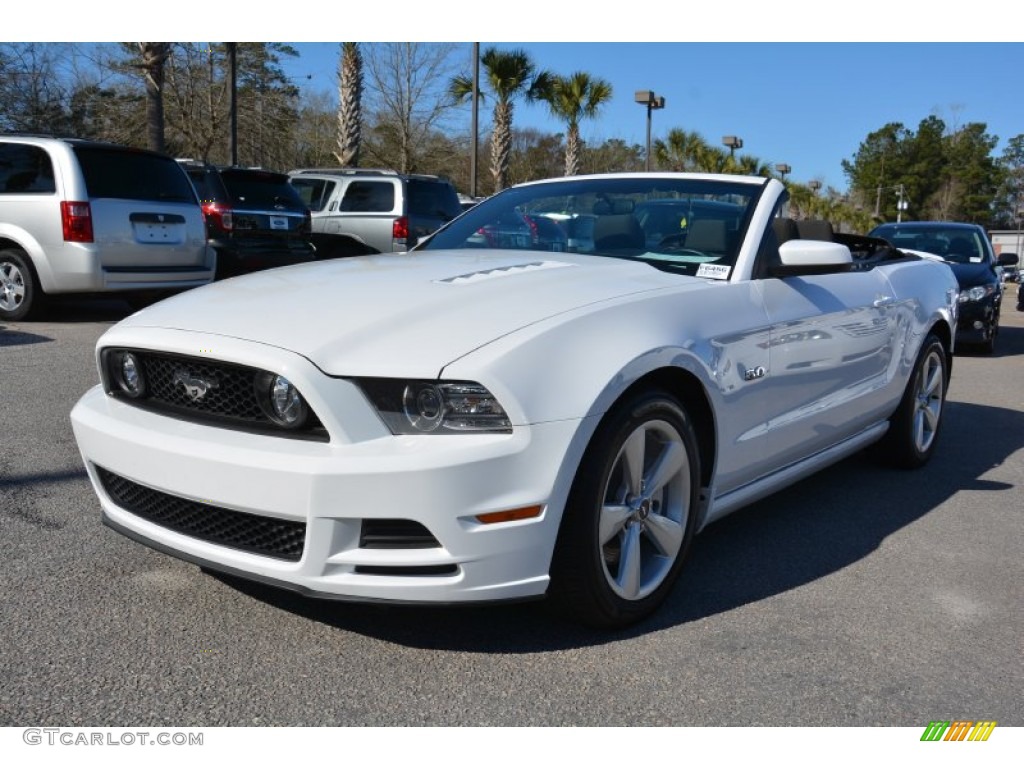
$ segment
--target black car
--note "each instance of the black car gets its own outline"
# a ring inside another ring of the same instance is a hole
[[[199,196],[206,223],[208,239],[217,252],[216,278],[220,279],[264,269],[315,260],[316,252],[311,240],[311,213],[285,174],[259,169],[233,167],[221,167],[190,161],[179,161],[185,169]]]
[[[885,239],[898,249],[918,251],[939,257],[951,267],[959,283],[959,316],[956,335],[958,343],[978,347],[984,352],[993,353],[998,332],[1000,309],[1003,291],[1002,280],[1003,267],[1017,265],[1017,254],[1005,253],[996,258],[988,235],[984,228],[975,224],[947,222],[904,222],[883,224],[870,231],[869,236]]]

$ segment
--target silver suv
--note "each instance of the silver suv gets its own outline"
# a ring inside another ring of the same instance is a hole
[[[217,256],[208,246],[201,207],[188,177],[173,159],[157,153],[107,143],[37,136],[0,134],[0,320],[19,320],[39,311],[47,294],[125,292],[151,295],[194,287],[213,281]]]
[[[311,211],[313,235],[319,258],[381,252],[406,251],[462,212],[457,192],[448,180],[438,176],[398,173],[390,170],[321,168],[290,171],[290,181]]]

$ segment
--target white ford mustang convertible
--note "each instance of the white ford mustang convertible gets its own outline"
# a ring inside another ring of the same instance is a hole
[[[101,384],[85,394],[72,412],[73,429],[108,526],[150,547],[212,569],[322,597],[364,601],[464,603],[550,596],[590,626],[621,626],[649,615],[671,591],[695,534],[714,520],[868,446],[891,464],[919,468],[935,450],[950,372],[958,289],[950,268],[865,237],[833,233],[828,223],[787,219],[785,185],[765,178],[676,174],[620,174],[541,181],[510,188],[465,213],[410,252],[326,261],[261,272],[190,291],[136,313],[109,330],[96,345]]]

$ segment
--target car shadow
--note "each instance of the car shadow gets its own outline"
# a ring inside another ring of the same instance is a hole
[[[28,345],[54,341],[52,337],[35,334],[13,329],[0,325],[0,347],[8,347]]]
[[[695,539],[690,560],[671,596],[653,617],[628,629],[612,632],[591,630],[572,623],[543,602],[467,607],[383,606],[311,599],[291,592],[212,573],[215,577],[239,591],[291,613],[343,630],[410,647],[481,653],[534,653],[602,644],[696,621],[792,590],[850,566],[874,552],[886,538],[923,517],[961,491],[978,490],[1015,493],[1013,486],[984,479],[985,473],[1024,446],[1024,412],[951,401],[943,424],[944,435],[929,466],[909,473],[883,468],[861,453],[710,526]],[[988,435],[985,441],[959,441],[954,435],[969,433]]]
[[[72,296],[51,297],[39,321],[46,322],[116,322],[130,315],[134,310],[125,300],[108,298],[80,298]]]
[[[1024,354],[1024,328],[1009,327],[1001,325],[997,339],[994,352],[985,352],[981,346],[959,343],[955,350],[955,356],[959,358],[998,358]]]

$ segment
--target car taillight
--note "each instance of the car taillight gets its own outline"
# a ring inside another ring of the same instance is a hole
[[[86,243],[95,241],[91,216],[91,208],[88,202],[61,201],[60,205],[63,233],[63,237],[66,242],[79,242]]]
[[[233,213],[230,207],[221,205],[217,203],[204,203],[202,207],[203,213],[207,224],[208,232],[230,232],[233,228]]]
[[[409,222],[407,217],[403,216],[396,219],[393,223],[393,238],[397,240],[407,240],[409,235]]]

